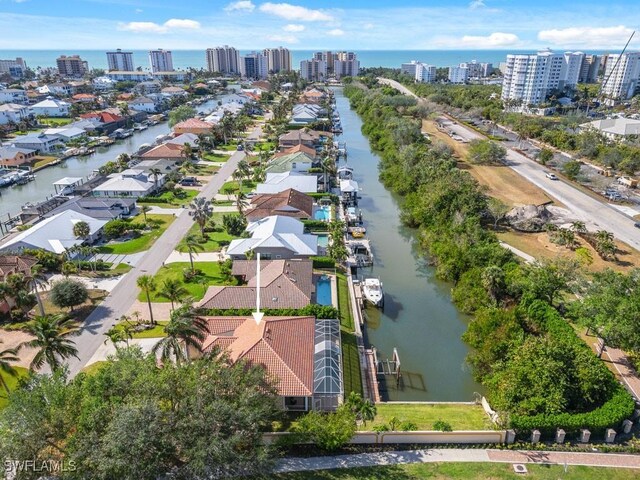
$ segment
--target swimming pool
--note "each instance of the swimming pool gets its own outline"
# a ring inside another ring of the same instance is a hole
[[[331,207],[329,206],[323,206],[314,213],[314,220],[330,221],[331,219]]]
[[[327,248],[328,246],[328,238],[329,238],[327,234],[316,234],[318,241],[318,246],[321,247]]]
[[[331,284],[331,280],[329,276],[323,275],[316,281],[316,303],[320,305],[332,305]]]

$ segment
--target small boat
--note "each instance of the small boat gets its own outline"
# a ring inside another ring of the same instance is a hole
[[[367,230],[363,227],[351,227],[349,230],[353,238],[364,238],[366,231]]]
[[[384,303],[384,295],[381,281],[377,278],[367,278],[362,281],[361,286],[363,294],[366,300],[372,304],[377,307],[382,307]]]

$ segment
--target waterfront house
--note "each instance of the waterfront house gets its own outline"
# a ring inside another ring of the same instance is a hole
[[[27,278],[31,278],[31,268],[37,263],[36,259],[30,257],[14,255],[0,255],[0,282],[5,282],[9,275],[20,274]],[[0,313],[6,313],[15,306],[14,300],[10,297],[0,298]]]
[[[164,143],[152,148],[146,152],[139,156],[144,159],[169,159],[182,161],[186,158],[183,152],[184,146],[179,144],[173,143]]]
[[[260,262],[260,290],[261,306],[266,309],[278,309],[283,308],[300,309],[310,304],[314,293],[313,274],[313,262],[309,259],[292,259],[288,260],[266,260]],[[210,286],[201,301],[197,304],[197,308],[222,310],[246,308],[253,308],[256,304],[257,272],[257,260],[234,260],[232,270],[232,274],[243,281],[245,285],[237,286]]]
[[[143,81],[137,84],[134,88],[134,90],[142,95],[145,95],[155,93],[159,93],[162,88],[162,84],[159,82],[154,80],[152,81]]]
[[[316,193],[318,189],[318,178],[314,175],[306,175],[295,172],[286,172],[282,173],[267,173],[265,181],[256,186],[256,192],[259,194],[279,193],[289,189],[293,189],[305,193]]]
[[[6,88],[4,89],[0,89],[0,103],[27,103],[28,100],[26,91],[21,89]]]
[[[206,322],[207,328],[206,337],[198,349],[189,346],[188,352],[191,357],[197,357],[211,352],[216,348],[220,348],[226,352],[232,362],[242,360],[263,366],[269,376],[276,380],[276,387],[283,409],[294,411],[323,410],[335,410],[342,401],[343,393],[340,334],[337,320],[323,320],[308,317],[264,317],[258,322],[252,317],[200,317]]]
[[[42,154],[50,153],[58,148],[62,147],[63,143],[59,137],[42,133],[32,133],[30,134],[16,137],[11,140],[11,145],[18,148],[28,149],[37,151],[37,153]]]
[[[322,120],[328,120],[326,109],[316,104],[298,104],[293,107],[290,123],[292,125],[305,125]]]
[[[152,99],[145,96],[135,98],[128,103],[130,109],[144,112],[149,113],[153,113],[157,112],[157,106],[156,102]]]
[[[185,96],[189,93],[188,92],[182,88],[178,87],[171,86],[169,87],[162,88],[160,93],[166,98],[170,98],[178,96]]]
[[[166,181],[166,174],[158,174],[157,178],[153,175],[141,169],[127,169],[122,172],[109,175],[106,181],[93,189],[93,195],[97,197],[130,197],[139,198],[150,194],[159,189]]]
[[[0,146],[0,167],[17,167],[29,164],[33,161],[36,154],[35,150],[21,148]]]
[[[272,158],[268,163],[266,169],[266,173],[280,173],[289,172],[306,173],[313,167],[313,159],[304,152],[299,152],[286,155],[283,155]]]
[[[331,134],[327,132],[321,132],[305,128],[298,130],[293,130],[279,136],[279,146],[281,149],[285,149],[299,145],[303,145],[315,149],[320,146],[326,138],[331,138]]]
[[[66,142],[71,140],[80,139],[86,136],[86,132],[83,128],[75,127],[63,126],[65,127],[51,128],[44,130],[45,135],[58,136],[62,141]]]
[[[244,215],[250,223],[251,222],[270,216],[275,215],[286,216],[304,220],[313,218],[313,197],[293,189],[288,189],[281,192],[273,194],[260,194],[256,195],[250,199],[250,203]]]
[[[185,133],[169,139],[164,143],[168,144],[172,144],[184,146],[185,144],[189,144],[192,148],[197,150],[198,148],[199,139],[197,135],[190,133]]]
[[[318,236],[304,233],[304,224],[297,219],[290,217],[276,215],[263,218],[249,224],[246,230],[252,237],[233,240],[230,244],[226,253],[233,259],[245,259],[248,252],[260,253],[265,260],[276,259],[305,258],[318,255]]]
[[[7,103],[0,105],[0,125],[11,123],[17,124],[21,121],[26,119],[31,115],[27,106],[11,103]]]
[[[136,210],[136,200],[131,198],[113,198],[75,197],[51,211],[44,214],[44,218],[54,216],[64,211],[71,210],[83,214],[96,219],[110,220],[130,217]]]
[[[70,104],[64,101],[56,99],[52,97],[47,97],[46,99],[31,106],[30,111],[34,116],[57,117],[65,117],[69,116],[69,112]]]
[[[37,92],[44,95],[61,96],[70,96],[73,91],[73,87],[68,84],[58,82],[56,83],[52,83],[41,86],[36,89]]]
[[[90,103],[95,102],[99,99],[94,95],[86,93],[79,93],[72,96],[72,101],[78,103]]]
[[[178,134],[191,133],[196,135],[203,134],[207,134],[211,133],[212,128],[212,124],[206,122],[202,120],[195,118],[191,118],[181,122],[177,123],[173,128],[174,133],[180,135]]]
[[[283,156],[300,152],[304,153],[312,159],[315,160],[317,156],[316,149],[308,147],[304,145],[300,144],[275,153],[272,158],[275,158]]]
[[[103,228],[108,220],[96,219],[72,210],[67,210],[54,216],[47,218],[14,236],[0,246],[0,251],[9,252],[19,252],[25,249],[41,249],[58,254],[63,253],[69,248],[86,243],[92,243],[100,237]],[[73,232],[74,225],[82,220],[89,225],[90,231],[88,239],[77,239]]]

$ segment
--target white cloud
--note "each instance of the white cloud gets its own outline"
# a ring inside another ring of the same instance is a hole
[[[266,38],[271,41],[285,43],[294,44],[299,42],[298,38],[293,35],[268,35]]]
[[[224,10],[228,12],[238,11],[253,12],[255,8],[255,4],[248,0],[239,1],[233,2],[227,5]]]
[[[188,19],[169,19],[162,25],[152,22],[137,22],[121,23],[117,26],[119,30],[136,32],[139,33],[167,33],[173,30],[195,30],[201,27],[200,23],[196,21]]]
[[[612,27],[574,27],[562,29],[557,29],[543,30],[538,33],[538,39],[542,41],[548,42],[554,45],[565,46],[596,47],[605,48],[623,46],[634,31],[630,28],[621,25]]]
[[[469,8],[473,10],[476,9],[486,7],[486,5],[484,2],[484,0],[472,0],[469,4]]]
[[[283,18],[287,20],[308,21],[334,21],[333,17],[319,10],[314,10],[299,6],[293,5],[286,3],[274,3],[268,2],[263,4],[259,7],[260,11]]]
[[[305,30],[305,26],[304,25],[296,24],[289,24],[284,27],[283,28],[284,31],[289,32],[300,32]]]
[[[369,22],[362,25],[362,28],[365,30],[369,30],[374,28],[375,26],[374,24]]]
[[[509,33],[495,32],[487,36],[473,36],[467,35],[463,36],[460,42],[462,45],[482,48],[485,47],[494,47],[513,46],[521,42],[517,35]]]
[[[136,8],[135,11],[135,13],[142,13],[143,11],[142,9],[138,8]]]
[[[333,36],[342,36],[346,33],[343,30],[339,29],[335,28],[337,29],[333,29],[327,32],[328,35]]]

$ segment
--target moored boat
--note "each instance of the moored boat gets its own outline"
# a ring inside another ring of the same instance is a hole
[[[382,283],[379,278],[374,278],[366,278],[361,282],[361,286],[363,294],[366,300],[372,304],[377,307],[382,307],[384,303],[384,295],[382,287]]]

